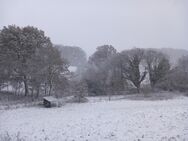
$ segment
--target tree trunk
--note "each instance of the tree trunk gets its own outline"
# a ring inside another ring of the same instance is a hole
[[[156,85],[152,82],[149,83],[151,83],[150,86],[151,84],[151,89],[154,90],[155,86]]]
[[[140,93],[140,88],[137,88],[137,92]]]
[[[51,95],[52,85],[51,79],[50,81],[49,92],[49,97]]]
[[[53,85],[53,75],[50,76],[49,85],[50,88],[49,89],[49,95],[51,95],[51,93]]]
[[[138,85],[137,88],[137,92],[140,93],[140,85]]]
[[[31,98],[33,102],[34,100],[34,88],[32,86],[31,91]]]
[[[40,87],[37,87],[37,94],[36,92],[37,99],[39,97]]]
[[[28,90],[27,78],[24,74],[24,79],[23,83],[24,81],[25,94],[23,95],[27,96],[29,91]]]
[[[47,83],[45,83],[45,95],[47,95]]]

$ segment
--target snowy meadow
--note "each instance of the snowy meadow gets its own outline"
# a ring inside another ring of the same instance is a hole
[[[1,141],[8,136],[13,141],[18,138],[25,141],[41,141],[39,140],[54,141],[188,141],[188,97],[176,97],[175,99],[150,101],[136,100],[130,100],[122,99],[109,101],[100,99],[96,100],[91,99],[88,103],[71,103],[59,108],[46,108],[40,107],[20,108],[11,110],[0,110],[0,125]]]

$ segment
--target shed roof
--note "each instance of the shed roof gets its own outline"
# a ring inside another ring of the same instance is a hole
[[[47,97],[43,97],[43,99],[48,101],[53,102],[57,101],[57,99],[51,96],[45,96]]]

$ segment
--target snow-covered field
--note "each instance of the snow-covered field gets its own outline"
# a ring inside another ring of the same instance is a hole
[[[109,101],[93,102],[78,104],[79,103],[72,104],[68,104],[60,108],[44,108],[40,107],[24,108],[9,110],[0,110],[0,131],[1,135],[8,131],[11,137],[18,135],[28,141],[39,141],[43,140],[56,141],[110,141],[108,140],[117,141],[184,141],[188,141],[188,98],[184,97],[170,100],[156,101],[139,101],[123,100]]]

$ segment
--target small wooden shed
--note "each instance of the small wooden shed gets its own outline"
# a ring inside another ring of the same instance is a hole
[[[58,105],[58,100],[55,98],[51,96],[46,96],[48,97],[43,97],[43,105],[48,108],[53,107],[59,106]]]

